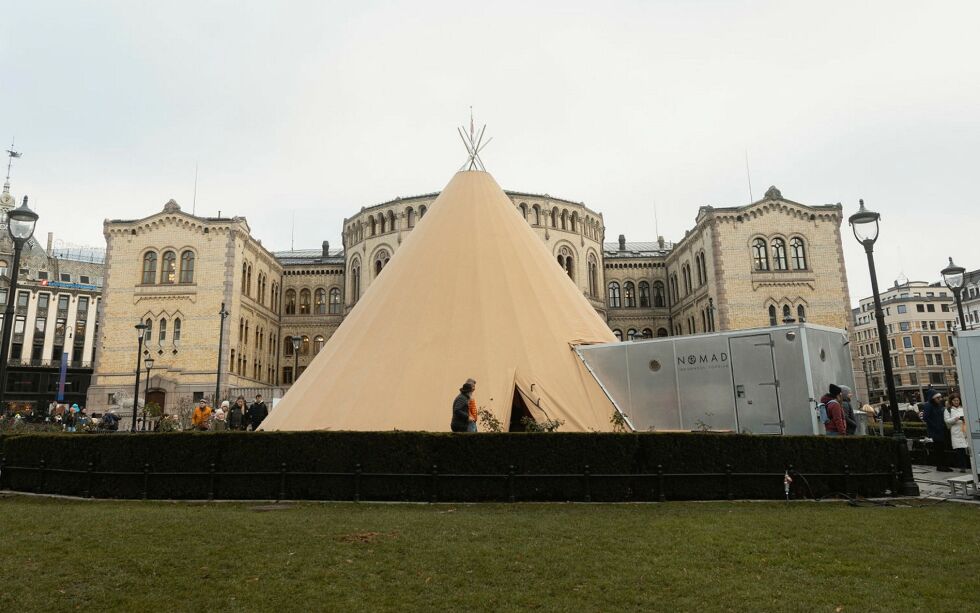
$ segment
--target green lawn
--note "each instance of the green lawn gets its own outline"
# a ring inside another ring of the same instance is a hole
[[[173,611],[536,610],[589,611],[659,610],[736,611],[977,611],[980,600],[980,507],[950,503],[894,508],[855,508],[836,503],[670,503],[655,505],[575,505],[565,504],[463,505],[295,504],[283,510],[261,511],[254,504],[72,501],[0,496],[0,611],[105,610]]]

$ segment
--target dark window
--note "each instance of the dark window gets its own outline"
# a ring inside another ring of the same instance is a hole
[[[181,255],[180,270],[180,283],[192,283],[194,275],[195,256],[193,252],[189,250],[184,250]]]
[[[619,283],[615,282],[611,282],[608,286],[608,299],[610,308],[618,308],[621,306],[620,289]]]

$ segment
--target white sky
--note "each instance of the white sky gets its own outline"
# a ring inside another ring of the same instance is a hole
[[[810,204],[842,202],[850,215],[861,197],[884,217],[876,258],[883,287],[902,273],[913,279],[936,281],[948,255],[969,269],[980,268],[977,215],[980,139],[980,2],[828,2],[412,2],[92,1],[0,2],[0,145],[15,136],[23,158],[14,163],[14,195],[29,194],[42,218],[37,230],[77,244],[102,245],[102,219],[143,217],[159,210],[171,196],[190,211],[196,163],[200,168],[197,213],[247,216],[254,234],[272,249],[289,249],[294,214],[296,248],[317,248],[324,239],[339,247],[342,219],[365,207],[391,198],[440,190],[466,157],[454,128],[468,121],[469,104],[494,140],[482,157],[502,187],[579,200],[604,213],[608,239],[654,240],[656,202],[661,233],[670,241],[681,238],[701,205],[731,206],[747,203],[746,151],[756,200],[774,183],[787,198]],[[845,224],[843,233],[852,301],[871,293],[864,255]]]

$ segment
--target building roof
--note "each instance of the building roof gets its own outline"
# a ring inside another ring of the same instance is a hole
[[[284,266],[295,265],[302,265],[332,263],[344,263],[344,250],[342,249],[329,249],[329,255],[324,259],[322,249],[306,249],[277,251],[273,252],[274,257]]]
[[[642,242],[625,242],[626,250],[619,250],[619,242],[603,242],[603,252],[606,257],[650,257],[665,256],[670,253],[673,247],[673,243],[665,240],[662,248],[659,242],[654,241],[652,242],[640,241]]]

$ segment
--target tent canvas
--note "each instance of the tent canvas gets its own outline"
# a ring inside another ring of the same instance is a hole
[[[488,172],[462,170],[456,174],[325,345],[262,425],[266,430],[449,430],[452,400],[467,377],[477,379],[476,404],[488,410],[506,427],[510,422],[516,386],[534,419],[562,419],[562,431],[610,430],[614,406],[574,352],[574,345],[616,341],[610,330]],[[360,257],[362,274],[374,274],[369,254],[355,246],[347,258]]]

